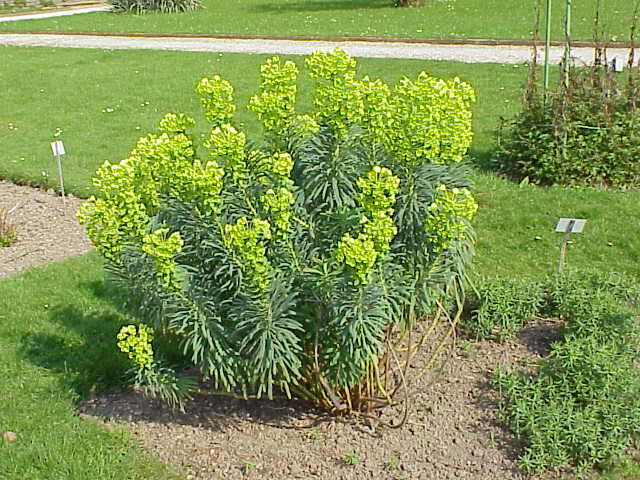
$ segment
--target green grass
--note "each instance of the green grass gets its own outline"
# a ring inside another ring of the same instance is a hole
[[[121,432],[109,433],[96,424],[78,418],[72,409],[75,400],[91,391],[117,387],[126,368],[111,342],[120,324],[126,322],[112,308],[103,284],[96,254],[43,268],[0,282],[0,396],[0,431],[11,430],[19,435],[18,442],[0,447],[0,475],[1,479],[171,478],[169,474],[140,455],[129,438]],[[124,157],[138,135],[151,129],[165,111],[185,111],[199,118],[197,100],[191,91],[199,76],[219,71],[235,85],[239,102],[244,105],[257,86],[258,65],[266,57],[169,52],[109,51],[2,47],[0,81],[12,88],[0,90],[0,139],[0,176],[39,183],[43,169],[55,178],[55,168],[48,144],[56,128],[60,128],[69,153],[64,163],[69,188],[83,197],[90,193],[89,177],[104,158],[116,161]],[[478,238],[477,270],[482,274],[502,274],[533,278],[552,273],[556,266],[560,236],[552,231],[556,219],[562,215],[589,219],[584,234],[576,235],[568,253],[569,266],[639,273],[640,239],[629,226],[629,218],[636,218],[640,197],[639,192],[616,192],[520,186],[486,173],[474,172],[480,209],[476,223]],[[401,73],[412,75],[424,69],[438,76],[460,75],[475,86],[479,98],[474,110],[477,135],[471,153],[476,158],[488,157],[497,117],[514,113],[527,70],[521,66],[455,64],[446,62],[362,60],[362,69],[373,76],[393,80]],[[622,480],[640,478],[637,467],[631,464],[603,478]],[[238,115],[250,133],[256,132],[256,124],[245,110]],[[308,101],[308,86],[302,89],[302,102]],[[115,111],[102,113],[108,107]]]
[[[142,15],[96,13],[41,20],[32,20],[0,24],[0,30],[112,32],[149,32],[184,33],[290,35],[348,36],[359,37],[475,38],[530,39],[534,21],[534,0],[425,0],[425,6],[418,8],[393,8],[391,0],[235,0],[231,2],[204,0],[204,9],[190,13],[167,15],[154,13]],[[627,39],[633,8],[633,0],[606,0],[603,16],[609,38]],[[572,20],[572,33],[575,40],[587,40],[591,38],[596,0],[573,1]],[[562,39],[563,1],[553,1],[553,38]]]
[[[169,52],[117,51],[5,47],[2,51],[4,65],[2,81],[14,87],[0,91],[0,104],[8,106],[2,113],[2,151],[0,155],[0,176],[28,182],[42,182],[41,172],[48,172],[48,185],[57,186],[56,167],[48,145],[54,131],[60,127],[68,154],[64,161],[66,188],[82,197],[91,193],[90,176],[105,159],[117,161],[125,157],[139,135],[152,129],[164,112],[183,111],[195,116],[203,126],[193,87],[200,76],[218,71],[234,85],[239,105],[244,106],[257,87],[257,71],[265,56]],[[479,272],[485,274],[517,272],[530,277],[552,273],[556,267],[560,236],[552,231],[558,217],[583,217],[589,221],[583,234],[573,236],[567,259],[570,266],[586,265],[607,270],[620,270],[640,275],[640,238],[627,228],[628,218],[635,218],[640,196],[638,192],[616,192],[520,186],[486,173],[475,173],[481,210],[476,221],[479,234],[477,264]],[[471,153],[474,158],[487,158],[490,154],[496,122],[501,115],[511,115],[517,110],[521,87],[527,75],[523,65],[469,64],[407,60],[361,59],[361,71],[393,82],[401,73],[413,76],[423,69],[443,78],[458,75],[475,86],[478,99],[474,109],[476,135]],[[241,107],[237,117],[250,133],[258,130],[253,115]],[[302,104],[309,101],[309,83],[303,83],[301,90]],[[110,113],[101,112],[108,107],[115,110]]]
[[[0,47],[2,62],[0,82],[12,88],[0,89],[0,133],[2,140],[0,151],[0,176],[23,182],[42,181],[42,171],[47,174],[51,185],[57,185],[56,168],[49,145],[57,128],[61,129],[67,152],[64,162],[66,188],[84,197],[90,192],[89,179],[96,168],[106,159],[118,161],[126,157],[137,137],[153,129],[163,114],[170,111],[179,111],[191,114],[203,125],[197,98],[193,89],[200,77],[219,72],[234,85],[237,101],[241,107],[237,119],[251,131],[258,129],[254,117],[244,107],[257,88],[259,65],[267,56],[253,55],[145,51],[113,51],[35,48]],[[494,127],[499,116],[514,113],[526,69],[523,65],[473,64],[408,60],[361,59],[361,71],[394,83],[403,73],[411,77],[424,70],[441,77],[459,76],[472,83],[477,92],[474,153],[482,157],[491,146]],[[301,85],[301,101],[308,104],[311,86],[307,82]],[[112,113],[103,113],[107,108],[113,109]]]
[[[166,480],[178,478],[157,462],[144,456],[131,438],[120,430],[107,431],[96,422],[79,418],[72,405],[78,396],[117,385],[121,380],[127,365],[113,347],[113,338],[120,325],[125,322],[110,306],[103,289],[100,262],[95,254],[31,271],[14,278],[0,282],[0,413],[0,432],[11,431],[18,435],[15,443],[0,442],[0,479],[23,480],[151,479]]]

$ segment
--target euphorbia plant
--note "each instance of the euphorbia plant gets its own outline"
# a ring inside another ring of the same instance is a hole
[[[296,113],[297,64],[272,58],[262,66],[259,91],[248,103],[263,125],[264,141],[252,144],[234,122],[233,88],[219,76],[202,79],[196,89],[211,129],[206,141],[198,147],[189,132],[195,121],[182,114],[167,114],[160,123],[159,132],[140,139],[128,158],[116,165],[106,163],[93,177],[100,196],[90,199],[78,214],[110,270],[127,291],[127,305],[140,321],[154,328],[154,335],[179,346],[185,362],[195,365],[216,390],[271,397],[276,390],[337,410],[365,410],[390,403],[407,379],[394,373],[399,356],[409,363],[415,353],[412,348],[397,354],[399,340],[423,321],[438,322],[441,315],[450,313],[443,300],[446,295],[458,293],[472,254],[474,234],[469,223],[477,207],[460,163],[471,141],[471,88],[459,80],[438,80],[422,72],[415,80],[401,79],[395,86],[355,76],[355,60],[340,51],[308,55],[305,63],[315,91],[311,112]],[[137,364],[137,382],[150,384],[153,392],[180,404],[191,384],[172,378],[159,357]]]

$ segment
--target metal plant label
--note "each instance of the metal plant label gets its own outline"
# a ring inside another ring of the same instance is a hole
[[[54,156],[60,156],[65,154],[65,150],[64,145],[62,141],[58,140],[58,141],[51,142],[51,148]]]

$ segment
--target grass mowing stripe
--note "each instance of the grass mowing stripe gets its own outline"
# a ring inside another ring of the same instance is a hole
[[[0,432],[11,431],[17,433],[17,442],[0,445],[0,478],[10,480],[85,480],[90,478],[119,480],[172,479],[178,478],[157,462],[145,457],[129,436],[118,430],[109,432],[96,423],[77,416],[72,405],[78,395],[119,385],[127,362],[119,356],[114,346],[115,333],[124,320],[110,306],[104,295],[100,262],[95,254],[30,271],[22,275],[0,282],[0,410]]]
[[[143,15],[103,13],[95,13],[47,19],[0,23],[0,31],[56,31],[182,33],[284,35],[426,38],[475,38],[530,39],[534,20],[535,0],[426,0],[423,8],[394,8],[391,0],[235,0],[231,2],[221,2],[217,0],[203,0],[204,8],[198,11],[172,15],[153,13]],[[621,40],[628,39],[634,1],[628,0],[607,0],[602,16],[607,38]],[[572,4],[572,32],[574,40],[591,40],[597,0],[583,0]],[[552,37],[563,41],[563,1],[552,2]]]

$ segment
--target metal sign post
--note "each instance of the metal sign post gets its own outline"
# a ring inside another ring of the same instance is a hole
[[[66,204],[63,174],[61,158],[65,153],[64,145],[62,141],[58,140],[58,141],[51,142],[51,146],[53,154],[56,158],[59,177],[61,194],[63,200],[63,204],[67,205]]]
[[[549,54],[551,38],[551,0],[546,0],[545,33],[545,45],[544,64],[543,87],[544,96],[543,97],[544,104],[546,105],[547,97],[547,91],[549,87],[549,68],[550,56]]]
[[[555,232],[564,233],[560,246],[560,254],[557,275],[562,275],[564,267],[566,254],[567,245],[569,240],[570,233],[582,233],[586,220],[582,219],[564,218],[560,218],[555,228]]]

